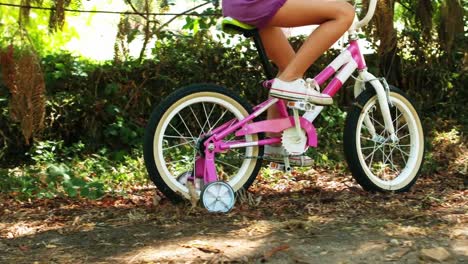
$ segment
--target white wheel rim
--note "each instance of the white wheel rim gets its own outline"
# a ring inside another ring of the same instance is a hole
[[[168,109],[161,119],[164,121],[162,125],[158,125],[155,135],[153,138],[153,154],[155,158],[155,162],[160,175],[171,190],[177,193],[182,194],[185,198],[190,199],[190,195],[187,187],[176,180],[177,175],[170,172],[166,162],[157,162],[160,161],[164,161],[163,145],[163,141],[165,137],[164,133],[160,133],[159,131],[164,132],[166,131],[171,120],[184,109],[190,106],[198,103],[215,104],[229,110],[230,114],[234,115],[236,119],[241,119],[247,116],[248,112],[241,112],[238,108],[242,107],[238,102],[231,98],[218,93],[204,92],[200,92],[183,98],[184,102],[180,100],[174,103],[172,107]],[[229,179],[228,183],[236,191],[242,187],[248,179],[254,168],[256,163],[248,159],[244,159],[237,173]],[[249,147],[244,149],[243,153],[246,156],[258,156],[258,147]],[[257,136],[245,136],[245,140],[249,141],[256,140]],[[202,123],[201,117],[200,120],[195,121]],[[208,126],[214,125],[214,123]]]
[[[402,124],[400,127],[396,126],[397,135],[400,140],[394,147],[389,143],[375,142],[374,148],[362,147],[361,138],[370,141],[362,136],[363,122],[366,115],[362,114],[359,117],[356,130],[356,146],[360,164],[368,178],[379,187],[385,190],[398,190],[403,188],[411,182],[419,171],[419,167],[421,163],[423,154],[423,134],[421,125],[414,109],[407,106],[409,104],[405,98],[395,93],[391,93],[391,101],[395,108],[395,118],[392,117],[394,124],[399,124],[395,120],[404,118],[406,125]],[[389,180],[383,179],[377,175],[372,168],[374,155],[377,151],[382,153],[382,164],[386,166],[382,169],[385,178],[385,173],[389,166],[391,170],[397,169],[395,164],[393,155],[400,155],[405,165],[396,176]],[[376,105],[378,97],[374,96],[363,108],[361,113],[368,113],[370,109]],[[383,128],[383,119],[378,122],[373,125],[380,128],[376,133],[382,136],[385,131],[382,132]],[[406,134],[400,135],[398,133],[408,130]],[[408,141],[408,137],[410,144],[403,144]]]

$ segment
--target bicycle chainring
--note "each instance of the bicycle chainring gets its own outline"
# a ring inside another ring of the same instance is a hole
[[[290,155],[300,155],[304,153],[307,149],[308,148],[307,143],[307,137],[304,130],[302,129],[301,128],[300,133],[298,133],[295,127],[292,127],[287,129],[283,131],[282,136],[282,144],[284,148],[288,153]]]

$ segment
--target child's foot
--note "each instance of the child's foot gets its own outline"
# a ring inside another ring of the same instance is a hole
[[[284,164],[284,148],[281,146],[276,147],[268,145],[265,145],[264,150],[264,160],[265,160],[282,164]],[[305,167],[309,167],[313,165],[313,161],[310,157],[303,155],[299,156],[291,156],[289,157],[289,161],[292,166]]]
[[[298,79],[294,81],[288,82],[275,78],[271,85],[270,94],[271,96],[294,101],[305,100],[312,103],[320,105],[332,105],[333,101],[329,94],[323,94],[311,87],[302,79]]]

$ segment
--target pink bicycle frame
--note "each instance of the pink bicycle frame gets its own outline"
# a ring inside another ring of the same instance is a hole
[[[255,141],[247,141],[224,142],[223,139],[234,132],[236,136],[243,136],[267,132],[278,133],[295,126],[294,117],[289,116],[285,102],[276,98],[271,98],[266,101],[254,107],[254,112],[242,120],[232,120],[224,124],[213,130],[211,135],[204,143],[205,150],[204,157],[198,157],[196,161],[195,172],[195,176],[203,178],[205,183],[216,181],[217,179],[215,164],[215,154],[221,152],[229,151],[229,149],[240,148],[273,144],[281,142],[281,138],[272,138]],[[321,72],[314,78],[318,85],[324,84],[331,76],[336,75],[329,83],[323,92],[333,97],[339,91],[343,84],[352,74],[357,69],[362,71],[366,69],[366,64],[359,47],[357,40],[351,40],[349,46],[337,57]],[[322,106],[318,106],[312,114],[313,118],[307,113],[302,117],[299,118],[300,126],[307,134],[307,146],[312,147],[317,147],[318,142],[316,130],[312,123],[313,119],[318,115],[323,108]],[[255,122],[252,121],[274,104],[278,107],[280,118]]]

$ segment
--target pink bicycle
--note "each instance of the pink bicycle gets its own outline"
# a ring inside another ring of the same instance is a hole
[[[210,212],[228,212],[234,205],[236,191],[249,188],[261,168],[264,145],[281,144],[285,148],[284,158],[285,171],[290,171],[290,155],[302,155],[310,147],[317,147],[318,137],[313,122],[325,107],[305,102],[286,102],[277,98],[271,98],[253,108],[239,95],[223,87],[210,84],[194,84],[175,91],[154,109],[146,130],[144,146],[145,163],[151,180],[173,202],[196,195]],[[408,191],[416,180],[424,158],[424,133],[418,114],[411,102],[401,90],[387,84],[384,78],[377,78],[367,71],[366,63],[359,47],[357,30],[368,23],[374,13],[377,0],[371,0],[367,15],[360,21],[356,21],[349,31],[349,46],[321,72],[308,82],[313,87],[318,87],[334,76],[322,92],[334,96],[345,82],[357,69],[358,73],[354,87],[355,102],[346,117],[344,137],[344,152],[350,171],[357,182],[367,191]],[[221,25],[224,31],[239,32],[249,37],[253,37],[268,78],[273,79],[273,72],[270,67],[257,29],[230,18],[223,18]],[[278,107],[282,117],[272,120],[259,120],[259,116],[270,107]],[[281,138],[263,138],[265,132],[282,133]],[[263,84],[268,87],[268,81]]]

